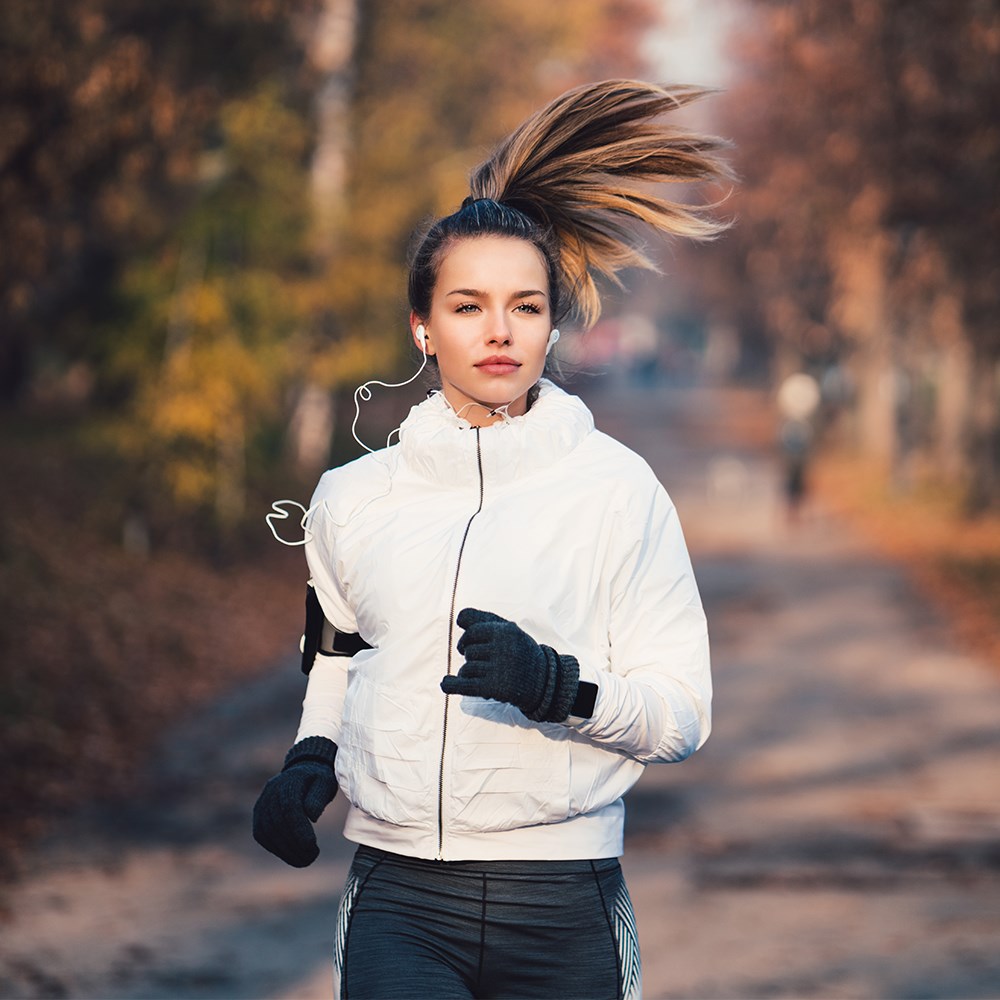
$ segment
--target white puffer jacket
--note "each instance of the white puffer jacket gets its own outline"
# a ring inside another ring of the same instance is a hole
[[[622,853],[623,796],[650,762],[683,760],[706,740],[710,727],[711,687],[706,623],[676,511],[644,460],[595,428],[590,412],[580,400],[543,380],[538,400],[524,416],[478,430],[455,416],[440,393],[414,407],[401,428],[399,444],[326,473],[318,484],[307,526],[306,555],[325,617],[341,632],[358,633],[371,647],[350,658],[318,657],[309,679],[298,739],[322,734],[338,744],[336,775],[351,807],[344,834],[351,840],[414,857],[459,860],[601,858]],[[581,678],[599,685],[595,712],[581,723],[532,723],[513,706],[491,700],[443,695],[440,678],[459,669],[457,613],[466,607],[488,610],[512,620],[538,641],[579,659]]]

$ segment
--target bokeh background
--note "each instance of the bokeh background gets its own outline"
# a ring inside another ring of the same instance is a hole
[[[589,334],[567,330],[559,348],[576,390],[594,399],[613,431],[654,451],[680,427],[703,442],[702,501],[688,500],[695,565],[733,543],[723,529],[737,524],[778,551],[806,533],[850,533],[866,557],[887,561],[929,616],[940,616],[952,647],[984,668],[984,689],[994,693],[1000,650],[1000,6],[993,0],[558,0],[72,0],[7,0],[0,8],[0,844],[8,885],[23,884],[55,862],[39,852],[96,802],[122,805],[179,721],[227,702],[276,669],[293,671],[305,572],[300,553],[276,545],[262,520],[274,498],[307,499],[321,470],[358,454],[350,433],[355,385],[369,378],[406,378],[418,363],[406,333],[405,262],[412,231],[462,201],[468,173],[495,141],[542,103],[583,80],[626,76],[719,88],[684,114],[686,124],[730,138],[737,184],[676,195],[713,201],[734,227],[717,243],[653,247],[664,273],[627,275],[626,289],[607,288],[604,317]],[[691,981],[692,995],[833,995],[809,980]],[[426,390],[419,383],[365,404],[360,433],[379,442]],[[113,995],[43,971],[5,971],[8,995]],[[976,826],[977,864],[995,880],[1000,827]],[[968,996],[1000,993],[994,970],[961,982]],[[773,503],[749,516],[758,477],[770,477]],[[188,981],[145,988],[143,995],[200,995]],[[726,592],[753,596],[761,580],[732,574]],[[669,477],[700,461],[682,449],[669,452]],[[203,995],[242,996],[245,984],[202,984]],[[950,979],[900,995],[958,995]],[[832,555],[823,546],[803,549],[816,575]],[[843,608],[829,602],[824,625],[835,635]],[[674,822],[653,808],[650,825]],[[768,628],[764,599],[754,626]]]

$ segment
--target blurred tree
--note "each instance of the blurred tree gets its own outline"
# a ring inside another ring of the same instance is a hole
[[[202,192],[156,256],[125,269],[122,288],[132,296],[130,328],[117,324],[108,354],[109,372],[133,387],[136,419],[121,425],[121,438],[138,459],[154,465],[181,506],[210,506],[221,529],[237,524],[244,514],[248,451],[255,433],[282,414],[282,394],[298,357],[302,331],[316,293],[308,249],[309,191],[303,176],[311,136],[304,118],[284,105],[273,85],[265,84],[257,93],[224,105],[218,118],[221,140],[217,148],[202,155]]]
[[[201,154],[223,103],[277,74],[296,75],[297,31],[317,0],[295,0],[282,4],[266,0],[181,0],[167,4],[128,0],[9,0],[0,7],[0,305],[0,403],[16,402],[43,366],[61,367],[83,357],[99,365],[103,343],[96,343],[91,332],[95,321],[106,317],[120,262],[165,240],[199,182]]]
[[[777,346],[778,376],[800,365],[823,370],[840,361],[851,369],[858,391],[859,443],[905,476],[919,450],[932,457],[934,467],[964,478],[970,507],[1000,501],[1000,340],[996,332],[1000,315],[1000,201],[997,186],[1000,175],[1000,7],[987,0],[958,0],[954,3],[855,0],[837,5],[811,0],[756,0],[752,8],[759,30],[743,32],[737,42],[747,73],[727,97],[727,131],[736,137],[745,184],[738,198],[742,228],[724,249],[730,273],[746,272],[749,282],[728,292],[730,310],[764,324]]]

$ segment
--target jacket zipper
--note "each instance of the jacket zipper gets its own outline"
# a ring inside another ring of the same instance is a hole
[[[452,675],[453,647],[458,582],[465,545],[473,521],[482,510],[484,498],[484,481],[481,450],[480,428],[475,428],[477,465],[479,480],[479,505],[467,521],[460,546],[454,576],[449,619],[447,659],[447,675]],[[444,775],[450,696],[446,696],[444,711],[439,769],[438,808],[438,845],[437,860],[443,860],[444,825],[443,811],[444,795]]]

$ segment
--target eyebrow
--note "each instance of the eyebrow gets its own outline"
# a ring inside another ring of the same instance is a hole
[[[455,289],[447,293],[447,295],[460,295],[470,297],[486,297],[487,293],[474,289]],[[546,297],[546,293],[538,289],[528,289],[515,292],[510,298],[522,298],[534,296],[541,296]]]

